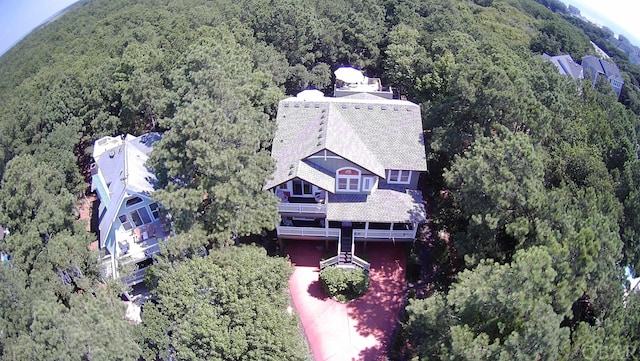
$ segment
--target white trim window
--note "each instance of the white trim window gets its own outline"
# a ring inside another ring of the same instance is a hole
[[[352,168],[342,168],[337,170],[336,175],[336,192],[360,192],[360,171],[356,169]]]
[[[411,177],[412,171],[408,170],[389,170],[387,179],[387,183],[394,184],[409,184],[411,181]]]
[[[373,176],[363,176],[362,179],[362,191],[365,192],[370,192],[375,186],[377,177]]]

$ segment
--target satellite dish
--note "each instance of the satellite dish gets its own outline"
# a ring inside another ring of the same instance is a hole
[[[361,83],[365,80],[362,71],[356,69],[351,67],[341,67],[334,71],[336,79],[340,80],[346,83]]]

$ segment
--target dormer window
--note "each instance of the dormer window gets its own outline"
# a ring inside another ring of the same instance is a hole
[[[336,176],[336,192],[360,192],[360,176],[361,174],[359,170],[352,168],[342,168],[337,171]]]
[[[389,170],[387,179],[387,183],[394,184],[409,184],[411,179],[411,171],[409,170]]]

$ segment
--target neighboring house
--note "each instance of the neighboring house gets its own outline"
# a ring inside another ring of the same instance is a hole
[[[624,84],[624,80],[617,66],[613,63],[608,61],[591,55],[587,55],[582,58],[582,65],[585,76],[590,78],[594,87],[599,76],[604,77],[611,86],[619,99],[619,97]]]
[[[273,192],[281,201],[278,208],[281,218],[277,233],[279,239],[337,241],[337,256],[321,264],[321,267],[336,263],[346,265],[355,264],[368,269],[368,264],[352,254],[356,241],[371,242],[389,241],[400,242],[414,240],[418,226],[426,220],[421,191],[417,190],[419,175],[427,170],[420,107],[410,101],[390,99],[379,86],[371,87],[374,82],[365,77],[361,88],[358,84],[345,84],[347,92],[337,92],[341,97],[327,97],[316,91],[304,91],[297,96],[280,101],[277,114],[277,126],[271,154],[276,161],[276,170],[264,188]]]
[[[91,167],[92,181],[92,191],[96,192],[100,202],[98,210],[99,234],[99,248],[105,250],[103,264],[107,275],[115,279],[119,277],[118,266],[129,264],[135,267],[133,275],[127,275],[123,277],[129,285],[140,283],[146,266],[152,263],[152,256],[159,251],[158,241],[166,239],[168,232],[160,213],[160,207],[150,196],[155,189],[155,176],[145,163],[154,143],[162,137],[157,133],[149,133],[138,137],[127,135],[116,137],[103,137],[95,142],[93,152],[94,163]]]
[[[576,63],[569,54],[555,56],[551,56],[545,53],[542,56],[543,59],[549,61],[557,67],[558,71],[561,75],[567,75],[572,77],[573,79],[580,80],[584,78],[582,66]]]

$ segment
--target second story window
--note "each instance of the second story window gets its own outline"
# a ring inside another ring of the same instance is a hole
[[[337,171],[336,178],[336,192],[360,192],[360,173],[357,169],[349,168],[342,168]]]
[[[389,171],[387,179],[387,183],[404,184],[409,184],[411,179],[411,171],[409,170],[389,170]]]
[[[313,196],[313,189],[311,184],[307,182],[303,181],[299,179],[294,179],[292,182],[293,193],[291,193],[295,196]]]

